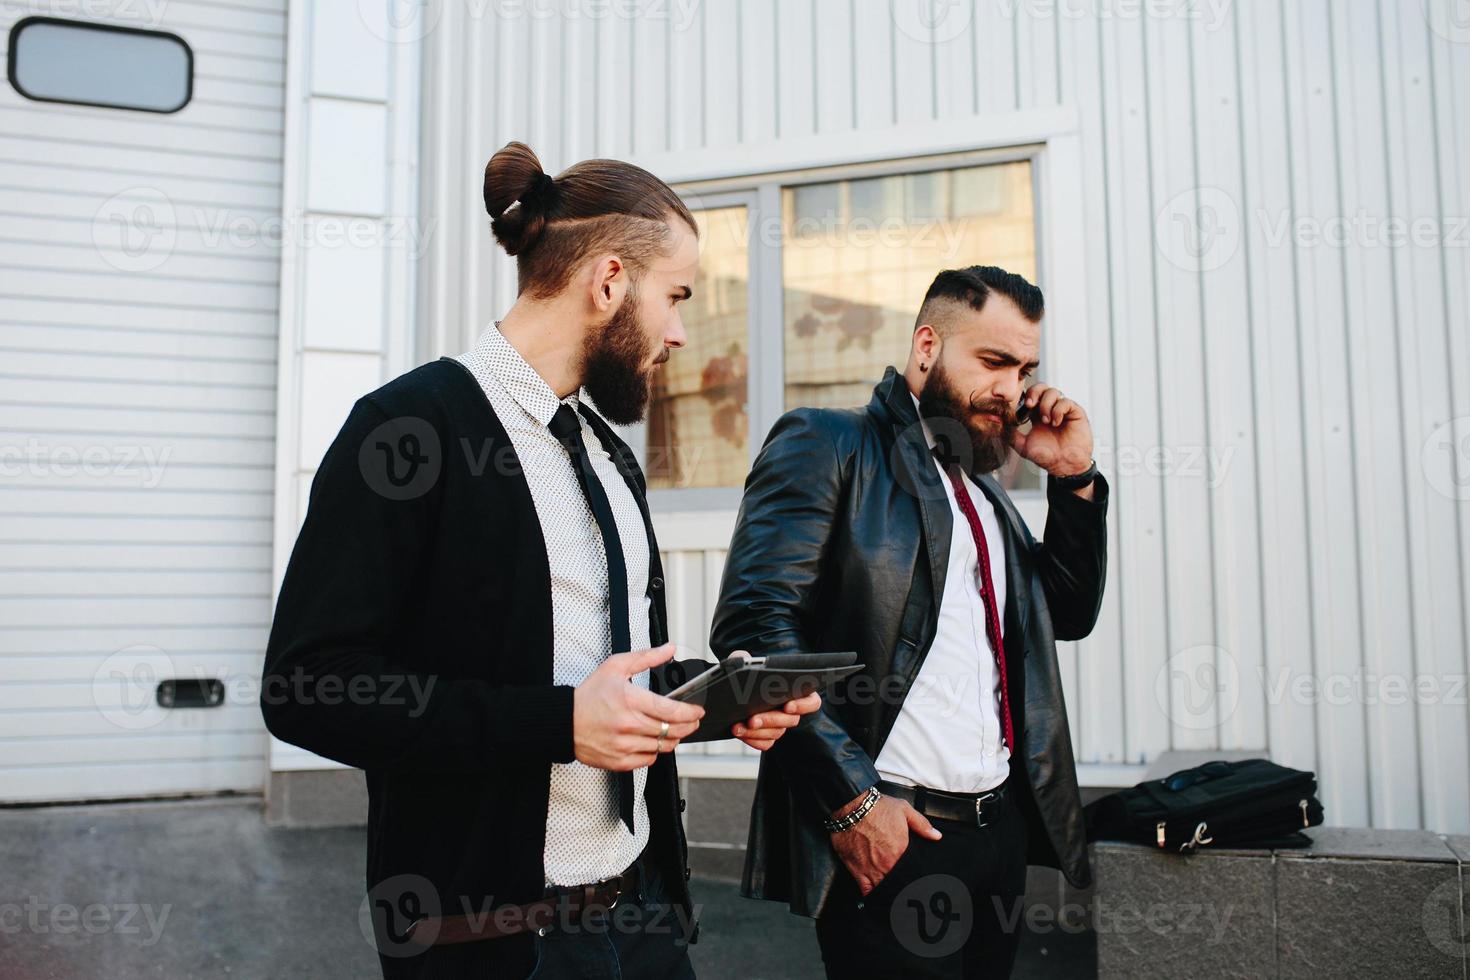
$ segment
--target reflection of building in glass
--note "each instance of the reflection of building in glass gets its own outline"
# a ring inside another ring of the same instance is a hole
[[[749,283],[746,210],[741,206],[693,212],[700,225],[701,261],[691,300],[681,306],[688,338],[685,348],[675,351],[657,375],[647,431],[646,468],[650,488],[741,486],[749,467],[748,369]]]
[[[995,264],[1035,279],[1035,243],[1030,162],[1021,161],[938,171],[799,185],[783,189],[782,248],[784,327],[784,408],[863,406],[887,364],[904,364],[918,308],[933,277],[942,269],[975,264]],[[650,415],[646,461],[651,488],[739,487],[749,469],[749,375],[765,365],[748,365],[750,331],[762,327],[750,321],[748,223],[744,206],[696,210],[701,232],[701,264],[694,297],[683,310],[688,342],[661,370]],[[1020,485],[1038,486],[1034,472],[1022,472]]]
[[[975,264],[997,265],[1035,280],[1035,237],[1030,163],[1024,161],[954,170],[800,186],[783,190],[783,272],[785,323],[785,407],[864,405],[887,364],[903,367],[921,298],[939,270]],[[1035,471],[1015,469],[1014,462],[1001,477],[1009,485],[1038,486]]]
[[[784,191],[783,281],[785,289],[785,407],[864,405],[887,364],[903,365],[921,299],[936,274],[943,269],[976,264],[998,265],[1035,280],[1035,240],[1030,164],[1025,161],[930,173],[902,175],[789,188]]]

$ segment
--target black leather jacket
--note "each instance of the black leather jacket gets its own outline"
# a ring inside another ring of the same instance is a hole
[[[828,694],[821,711],[807,717],[762,755],[742,889],[745,896],[788,901],[795,914],[820,915],[837,873],[844,873],[820,821],[878,781],[874,763],[935,635],[952,531],[950,506],[905,380],[890,366],[866,409],[798,409],[785,414],[772,429],[749,477],[724,572],[710,646],[720,658],[739,648],[758,653],[856,650],[865,669]],[[1044,543],[1035,542],[1004,490],[988,475],[976,479],[995,507],[1005,538],[1007,576],[1005,641],[1010,702],[1021,751],[1012,753],[1012,783],[1029,820],[1029,863],[1058,867],[1078,887],[1090,883],[1079,794],[1054,640],[1080,639],[1090,632],[1098,614],[1105,578],[1107,482],[1099,475],[1092,502],[1060,489],[1051,491]]]

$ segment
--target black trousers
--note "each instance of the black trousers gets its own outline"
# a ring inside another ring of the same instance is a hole
[[[590,915],[571,927],[555,927],[544,937],[535,937],[537,963],[528,977],[538,978],[576,978],[580,980],[695,980],[686,939],[690,924],[684,921],[653,861],[639,858],[641,885],[638,894],[621,897],[616,907],[604,914]]]
[[[932,820],[943,836],[937,843],[910,833],[910,845],[890,872],[867,897],[861,897],[855,881],[842,868],[830,900],[815,926],[828,978],[851,980],[855,977],[934,978],[1006,978],[1012,970],[1024,920],[1021,905],[1025,891],[1027,829],[1022,811],[1010,799],[992,824],[982,828],[973,821]]]

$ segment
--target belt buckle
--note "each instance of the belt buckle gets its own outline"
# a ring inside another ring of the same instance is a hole
[[[563,903],[575,901],[579,902],[575,912],[578,918],[590,911],[611,911],[618,903],[621,897],[621,888],[615,886],[621,876],[611,876],[586,884],[556,889],[557,906],[567,908]],[[604,904],[601,900],[606,893],[605,889],[609,884],[613,884],[611,899]]]
[[[993,791],[989,791],[976,797],[975,804],[975,809],[977,826],[982,828],[990,825],[992,821],[982,818],[987,802],[998,799],[999,794]]]
[[[590,888],[593,893],[602,894],[603,886],[614,885],[611,899],[605,906],[606,910],[610,911],[618,905],[622,894],[622,875],[613,875],[597,881]]]

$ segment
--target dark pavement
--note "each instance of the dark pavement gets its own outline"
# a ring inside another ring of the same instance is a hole
[[[363,828],[293,829],[266,827],[258,799],[0,810],[0,979],[17,980],[240,978],[327,980],[379,977],[376,954],[359,927],[365,847]],[[732,883],[695,879],[695,899],[703,907],[701,939],[691,950],[701,980],[749,980],[820,977],[822,970],[810,921],[789,914],[779,904],[741,899]],[[1091,935],[1027,934],[1015,977],[1089,977],[1095,973]]]

